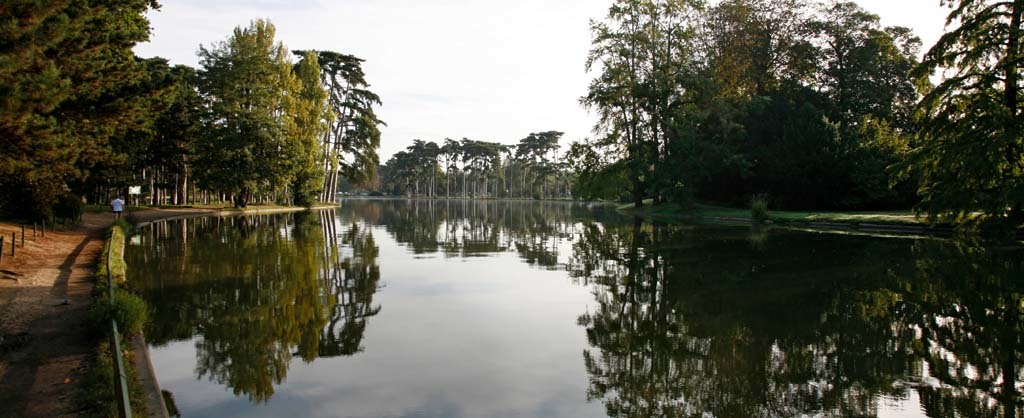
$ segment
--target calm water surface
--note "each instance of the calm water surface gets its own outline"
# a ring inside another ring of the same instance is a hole
[[[744,227],[652,225],[566,203],[380,200],[344,202],[340,209],[308,213],[184,220],[155,224],[131,239],[127,251],[131,284],[151,303],[153,324],[146,330],[156,374],[184,417],[875,417],[1022,417],[1024,252],[1017,248],[996,248],[934,240],[892,239]]]

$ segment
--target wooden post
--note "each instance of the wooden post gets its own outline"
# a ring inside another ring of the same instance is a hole
[[[21,246],[24,247],[25,245],[25,226],[23,223],[21,226]]]
[[[46,223],[45,219],[41,221],[41,237],[45,237]]]
[[[12,258],[15,257],[16,242],[16,232],[12,232],[11,244],[11,254]]]
[[[37,222],[33,222],[33,240],[35,240],[37,236]]]
[[[0,262],[2,262],[3,258],[3,254],[4,238],[3,236],[0,236]]]

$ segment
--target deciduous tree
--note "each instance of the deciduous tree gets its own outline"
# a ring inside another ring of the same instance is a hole
[[[321,167],[325,157],[321,139],[328,131],[329,126],[333,119],[333,114],[327,104],[328,94],[321,82],[321,71],[317,55],[312,52],[307,52],[296,66],[295,71],[301,85],[301,89],[297,98],[293,138],[298,143],[299,151],[297,155],[295,176],[291,184],[293,204],[309,207],[318,200],[323,189],[325,174]]]
[[[196,164],[201,167],[200,180],[208,187],[233,194],[236,207],[245,207],[256,193],[272,193],[282,191],[294,174],[295,161],[300,153],[299,142],[289,136],[295,122],[292,118],[296,99],[302,87],[292,70],[293,65],[288,59],[288,53],[283,44],[274,40],[275,28],[268,20],[255,20],[247,28],[237,27],[227,40],[199,50],[201,85],[204,95],[211,104],[212,115],[207,127],[208,132],[198,144]]]

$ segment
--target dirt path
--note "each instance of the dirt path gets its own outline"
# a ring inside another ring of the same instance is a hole
[[[110,224],[110,215],[88,214],[83,218],[83,224],[70,231],[49,231],[33,240],[29,228],[24,247],[20,247],[20,228],[13,225],[0,225],[0,231],[9,241],[11,232],[18,231],[19,237],[15,258],[10,257],[8,241],[0,268],[0,336],[4,337],[0,345],[0,417],[72,417],[78,415],[74,396],[80,374],[94,347],[94,339],[89,336],[84,321],[90,302],[93,270],[104,243],[103,232]]]

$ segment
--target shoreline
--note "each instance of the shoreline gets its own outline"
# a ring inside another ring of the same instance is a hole
[[[284,207],[278,206],[266,207],[252,206],[244,209],[208,208],[154,208],[129,212],[124,217],[135,227],[144,227],[156,222],[161,222],[210,216],[233,216],[263,214],[284,213],[330,209],[339,207],[333,204],[318,204],[310,208],[300,207]]]
[[[321,204],[310,208],[300,207],[281,207],[233,209],[229,210],[210,208],[155,208],[129,213],[126,217],[134,228],[148,227],[156,223],[178,220],[199,218],[209,216],[242,216],[249,215],[299,212],[307,210],[320,210],[337,208],[333,205]],[[159,380],[153,368],[148,345],[143,332],[133,337],[131,344],[134,354],[133,361],[137,377],[145,392],[143,395],[148,406],[149,418],[165,418],[169,417]],[[124,250],[121,254],[123,259]]]
[[[908,211],[829,212],[795,211],[769,211],[767,218],[757,224],[769,227],[778,227],[813,232],[826,232],[868,235],[884,237],[926,237],[949,238],[957,235],[956,227],[948,224],[931,224]],[[732,225],[741,224],[753,225],[755,222],[749,209],[730,208],[699,204],[690,209],[684,209],[675,204],[649,205],[639,208],[634,208],[630,205],[617,205],[609,203],[615,211],[627,216],[634,216],[647,220],[671,223],[688,223],[701,222]],[[1015,240],[1024,242],[1024,229],[1016,229]]]
[[[24,243],[18,242],[16,256],[11,256],[8,241],[0,266],[0,388],[0,415],[58,416],[80,410],[78,398],[86,373],[84,367],[90,363],[96,347],[83,322],[87,312],[92,306],[93,279],[100,265],[99,255],[108,242],[103,233],[111,227],[114,215],[104,207],[88,210],[77,225],[55,229],[47,228],[46,233],[33,234],[30,223]],[[169,220],[209,216],[232,216],[305,211],[304,207],[271,207],[251,206],[246,209],[218,208],[132,208],[124,215],[135,221],[135,227]],[[155,376],[148,385],[140,372],[140,382],[151,390],[143,395],[150,401],[164,401]],[[0,223],[0,231],[9,239],[14,232],[20,236],[23,223],[7,221]],[[135,365],[149,364],[148,347],[143,341],[137,341],[148,350],[136,351]],[[334,204],[318,204],[308,210],[335,209]],[[153,416],[167,416],[150,408]],[[149,367],[136,367],[139,372]]]

